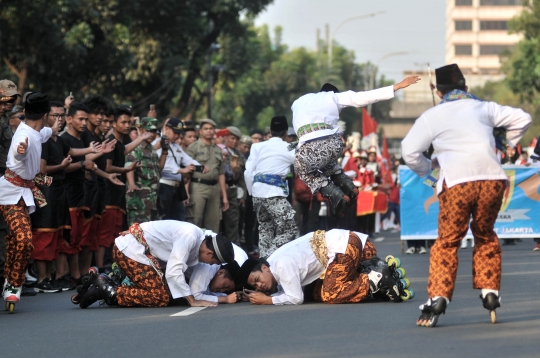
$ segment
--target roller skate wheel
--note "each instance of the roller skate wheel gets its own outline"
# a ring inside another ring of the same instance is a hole
[[[403,292],[403,294],[399,297],[404,301],[408,300],[412,298],[411,296],[411,292],[409,290],[405,289]]]
[[[401,262],[399,258],[395,257],[390,258],[392,259],[387,260],[388,267],[394,265],[396,269],[397,268],[401,266]]]
[[[406,270],[405,269],[400,267],[400,268],[397,269],[396,272],[398,276],[398,278],[402,279],[405,278],[406,274]]]
[[[402,284],[404,289],[406,289],[410,287],[410,280],[407,278],[402,278],[404,279],[400,279],[400,280]]]
[[[495,310],[491,310],[490,313],[491,322],[494,324],[496,323],[497,319],[496,312]]]
[[[73,294],[71,297],[71,301],[72,303],[77,305],[78,304],[80,303],[77,299],[78,294],[77,296],[77,294]]]
[[[408,299],[411,299],[415,297],[415,291],[411,289],[408,289],[408,290],[410,294],[410,298]]]
[[[386,262],[390,261],[389,260],[394,258],[394,256],[392,255],[387,255],[385,259]]]
[[[13,313],[15,308],[15,304],[11,302],[7,302],[6,304],[6,308],[9,312],[11,314]]]
[[[89,268],[88,273],[90,274],[95,273],[93,274],[98,274],[99,272],[98,268],[94,266],[93,266]]]

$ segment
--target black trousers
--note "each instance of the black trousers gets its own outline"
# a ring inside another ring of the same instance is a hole
[[[179,188],[172,186],[166,184],[160,183],[159,188],[159,200],[161,204],[159,207],[159,215],[162,219],[167,220],[174,220],[185,221],[185,208],[181,200]]]
[[[317,200],[313,200],[309,202],[300,202],[302,211],[302,215],[301,236],[311,232],[317,231],[319,226],[319,214],[321,203]]]

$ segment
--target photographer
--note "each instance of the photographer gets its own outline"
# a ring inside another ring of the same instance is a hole
[[[159,200],[161,204],[158,210],[161,218],[167,220],[177,220],[184,221],[185,217],[185,206],[189,198],[188,193],[189,187],[183,177],[190,174],[196,170],[197,165],[200,169],[200,164],[185,153],[177,141],[184,133],[182,129],[182,124],[180,120],[176,118],[170,118],[165,123],[162,130],[162,138],[156,143],[155,148],[160,147],[157,150],[158,156],[161,156],[162,149],[168,149],[166,161],[161,173],[162,175],[159,188]]]

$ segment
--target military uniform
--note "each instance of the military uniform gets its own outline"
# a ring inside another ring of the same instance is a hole
[[[198,172],[193,173],[190,186],[190,202],[186,214],[186,221],[215,232],[219,232],[219,225],[221,218],[221,209],[220,190],[218,180],[220,174],[224,174],[224,167],[221,149],[214,144],[207,146],[199,139],[188,147],[186,152],[189,156],[203,165],[209,167],[209,172],[205,174]]]
[[[160,174],[159,159],[156,151],[150,142],[144,141],[127,156],[125,166],[128,167],[137,159],[142,166],[134,171],[135,179],[135,184],[141,189],[126,194],[126,202],[128,226],[136,222],[140,223],[157,220],[158,197]],[[155,124],[147,125],[141,122],[141,126],[151,130],[156,129],[157,119]],[[145,120],[145,117],[141,121]]]
[[[230,154],[228,159],[225,164],[226,168],[225,174],[226,176],[227,192],[227,196],[229,204],[229,209],[223,213],[223,220],[225,235],[235,244],[240,245],[239,225],[240,217],[240,199],[246,199],[246,192],[247,192],[244,179],[244,174],[246,161],[243,155],[236,149],[227,148]],[[240,167],[240,174],[236,181],[233,177],[232,167],[230,167],[232,159],[232,155],[238,156],[238,164]],[[239,198],[239,193],[242,196]]]

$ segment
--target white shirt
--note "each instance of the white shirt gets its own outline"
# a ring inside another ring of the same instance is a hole
[[[203,231],[196,226],[190,223],[173,220],[165,220],[147,222],[140,225],[144,233],[144,237],[150,249],[152,255],[158,259],[167,263],[165,275],[170,290],[173,298],[184,297],[188,296],[192,294],[189,286],[186,281],[185,274],[188,267],[194,266],[199,263],[199,248],[205,237]],[[118,249],[124,253],[127,257],[142,264],[150,265],[150,262],[144,253],[144,246],[139,243],[131,234],[116,238],[115,243]]]
[[[270,265],[270,270],[278,284],[278,292],[272,295],[272,301],[274,305],[295,304],[302,304],[304,297],[302,287],[307,285],[319,278],[326,268],[317,259],[311,248],[310,243],[313,233],[309,233],[282,246],[275,251],[267,260]],[[325,236],[328,252],[328,264],[332,263],[337,253],[346,253],[350,230],[334,229],[326,232]],[[364,248],[368,236],[362,233],[354,232],[360,239]]]
[[[172,180],[180,182],[182,179],[182,174],[178,173],[178,170],[181,169],[181,166],[186,167],[192,164],[195,165],[200,165],[197,161],[193,159],[186,153],[182,150],[181,146],[176,143],[170,143],[170,147],[168,153],[164,167],[162,171],[162,179]],[[157,150],[158,159],[161,155],[162,149],[161,148]]]
[[[200,300],[204,300],[218,303],[218,297],[227,295],[224,293],[210,292],[209,285],[212,280],[221,267],[220,265],[211,265],[204,263],[200,263],[195,266],[190,278],[189,286],[195,299]],[[244,250],[234,244],[233,245],[235,256],[235,261],[241,266],[248,258]]]
[[[500,105],[493,102],[484,102],[472,99],[463,99],[456,101],[440,104],[424,113],[418,118],[402,143],[402,155],[405,162],[417,175],[424,177],[428,175],[431,169],[431,161],[422,154],[432,143],[441,169],[437,189],[439,194],[442,190],[444,180],[449,188],[461,183],[480,180],[508,180],[496,154],[493,127],[503,127],[507,129],[507,140],[509,145],[515,146],[519,141],[531,123],[531,116],[522,110]]]
[[[295,151],[288,151],[288,143],[279,138],[270,138],[268,141],[252,144],[250,155],[246,163],[246,169],[244,174],[247,190],[251,196],[261,198],[267,198],[281,196],[286,197],[282,188],[275,186],[262,183],[253,183],[256,174],[269,174],[278,175],[285,178],[290,171],[290,166],[294,163],[295,157]]]
[[[394,97],[394,91],[393,86],[389,86],[369,91],[361,92],[348,91],[339,93],[327,92],[311,93],[298,98],[293,104],[291,108],[293,112],[293,126],[296,133],[298,133],[299,128],[309,124],[324,123],[330,125],[333,129],[320,130],[303,135],[299,140],[299,146],[307,141],[321,137],[331,135],[339,131],[338,121],[340,111],[346,107],[361,107],[384,100],[390,99]]]
[[[46,143],[52,134],[52,129],[46,126],[39,132],[22,122],[17,128],[13,136],[9,152],[7,158],[6,167],[23,179],[28,180],[33,180],[40,171],[40,165],[42,149],[42,143]],[[31,189],[19,187],[12,184],[3,177],[0,177],[0,205],[16,205],[22,197],[31,215],[35,210],[35,204],[33,195]],[[17,148],[20,143],[25,141],[28,137],[28,147],[25,154],[17,154]]]

